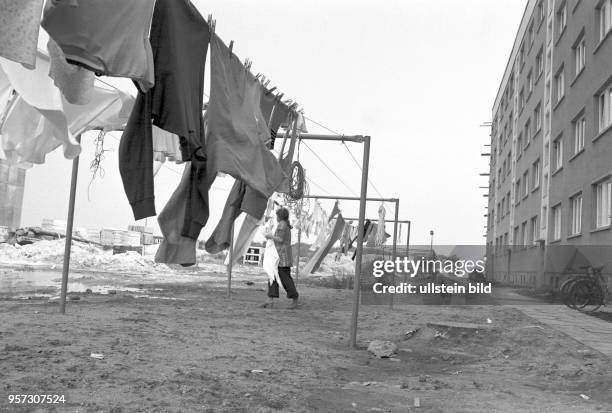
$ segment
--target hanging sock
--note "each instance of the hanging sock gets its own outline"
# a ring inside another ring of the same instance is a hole
[[[40,21],[44,0],[0,0],[0,56],[17,63],[23,64],[28,69],[36,68],[38,36],[39,38]]]

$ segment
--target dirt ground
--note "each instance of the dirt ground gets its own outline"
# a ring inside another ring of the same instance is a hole
[[[352,295],[348,290],[298,286],[304,301],[302,308],[290,311],[284,298],[275,309],[258,308],[265,298],[265,279],[250,285],[236,278],[231,300],[220,283],[208,283],[205,276],[192,283],[133,286],[155,291],[155,297],[138,297],[120,291],[115,295],[80,294],[80,300],[68,302],[67,315],[59,315],[57,301],[0,299],[0,412],[10,412],[362,412],[612,412],[612,361],[557,331],[528,318],[515,308],[498,306],[398,306],[392,310],[385,306],[362,306],[359,321],[359,351],[347,347]],[[65,405],[9,405],[8,394],[44,394],[65,394]],[[395,357],[380,360],[365,350],[370,340],[392,340],[400,349]],[[479,330],[431,328],[426,323],[451,322],[486,324]],[[90,357],[91,353],[103,353],[103,360]],[[419,328],[417,333],[406,337],[405,332]]]

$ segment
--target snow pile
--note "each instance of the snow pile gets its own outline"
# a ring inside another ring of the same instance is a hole
[[[144,256],[132,251],[125,253],[113,255],[111,250],[106,251],[94,245],[78,242],[73,242],[70,261],[73,268],[87,269],[120,272],[174,272],[167,265],[155,263],[152,256]],[[65,245],[64,240],[42,240],[35,243],[22,246],[16,245],[0,244],[0,263],[7,264],[34,265],[62,265]]]

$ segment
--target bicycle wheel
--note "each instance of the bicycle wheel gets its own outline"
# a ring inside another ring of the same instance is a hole
[[[582,312],[595,312],[603,303],[603,290],[599,284],[593,280],[589,279],[584,279],[578,280],[570,287],[569,295],[570,301],[573,304],[574,308]]]
[[[568,279],[563,282],[560,288],[561,298],[562,296],[562,302],[568,307],[574,309],[576,308],[573,302],[572,301],[570,293],[571,288],[578,279],[573,277]]]

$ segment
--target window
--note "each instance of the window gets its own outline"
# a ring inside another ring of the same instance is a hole
[[[529,46],[531,46],[533,44],[534,40],[534,22],[532,19],[529,24],[528,32],[528,36],[527,37]]]
[[[506,213],[509,214],[510,210],[511,195],[509,190],[506,196]]]
[[[576,235],[581,233],[582,204],[582,194],[578,194],[570,199],[570,206],[571,210],[570,212],[571,218],[571,222],[570,235]]]
[[[545,145],[544,154],[544,166],[546,166],[548,165],[549,157],[549,145],[548,141]]]
[[[540,130],[542,125],[541,126],[542,120],[542,113],[541,104],[538,104],[535,109],[534,111],[535,131],[536,132]]]
[[[552,208],[552,239],[555,240],[560,240],[561,238],[561,206],[560,204]]]
[[[516,149],[517,157],[518,159],[521,155],[522,151],[522,147],[523,141],[522,143],[523,137],[522,139],[522,134],[519,134],[517,138],[517,142]]]
[[[551,86],[550,81],[547,81],[546,86],[546,102],[548,103],[550,101],[551,91]]]
[[[545,116],[545,125],[544,123],[545,130],[545,134],[548,134],[550,127],[550,112],[548,109]]]
[[[612,13],[611,0],[604,0],[598,10],[599,16],[599,37],[600,41],[604,39],[609,31],[611,27],[611,21]]]
[[[574,154],[579,153],[584,147],[585,142],[586,120],[584,116],[583,116],[574,122]]]
[[[536,216],[531,218],[530,223],[530,243],[535,244],[536,242],[539,238],[538,217],[539,216]]]
[[[521,228],[521,245],[526,246],[527,246],[527,223],[526,221],[522,223]]]
[[[535,189],[539,187],[540,183],[540,172],[541,174],[540,167],[540,160],[538,159],[533,163],[532,168],[532,188]]]
[[[528,94],[528,95],[532,93],[533,89],[533,79],[532,72],[531,69],[527,76]]]
[[[596,229],[610,225],[611,206],[612,182],[608,180],[595,184],[595,223]]]
[[[525,125],[524,130],[524,140],[525,146],[527,146],[530,140],[531,132],[531,127],[530,120],[528,119]]]
[[[557,26],[559,29],[559,34],[560,36],[563,32],[566,26],[567,22],[567,10],[566,3],[564,3],[559,9],[557,12]]]
[[[612,94],[612,87],[608,87],[599,95],[598,100],[599,131],[601,132],[609,126],[610,126],[612,118],[612,107],[610,103],[610,98]]]
[[[507,166],[506,175],[508,175],[511,173],[512,159],[512,154],[510,150],[507,156]]]
[[[524,95],[524,91],[522,88],[519,93],[519,111],[520,111],[524,108],[525,102]]]
[[[501,203],[501,217],[503,218],[505,215],[505,197],[503,197]]]
[[[541,48],[536,57],[536,71],[538,78],[543,72],[544,67],[543,56],[543,51]]]
[[[540,0],[537,5],[537,14],[539,21],[542,21],[545,17],[544,7],[544,3],[543,0]]]
[[[555,77],[556,97],[556,101],[558,102],[564,97],[565,89],[565,84],[564,69],[562,68],[557,74]]]
[[[519,54],[519,67],[521,70],[523,66],[525,62],[524,56],[526,54],[524,53],[525,49],[524,44],[521,44]]]
[[[585,40],[581,39],[577,44],[574,49],[575,67],[575,73],[577,77],[581,72],[585,66],[586,60],[586,51]]]
[[[528,196],[529,192],[529,170],[528,170],[524,172],[522,180],[523,180],[523,197],[524,197]]]
[[[517,246],[519,245],[519,226],[517,226],[514,228],[513,237],[514,245]]]
[[[515,205],[517,205],[520,203],[521,197],[520,195],[521,191],[521,180],[519,177],[515,183]]]
[[[548,207],[544,206],[542,208],[542,216],[541,225],[541,229],[544,230],[547,228],[547,208]]]
[[[555,171],[561,168],[562,167],[563,153],[563,142],[561,136],[554,141],[553,146],[553,161],[554,161],[553,165],[552,165]]]

